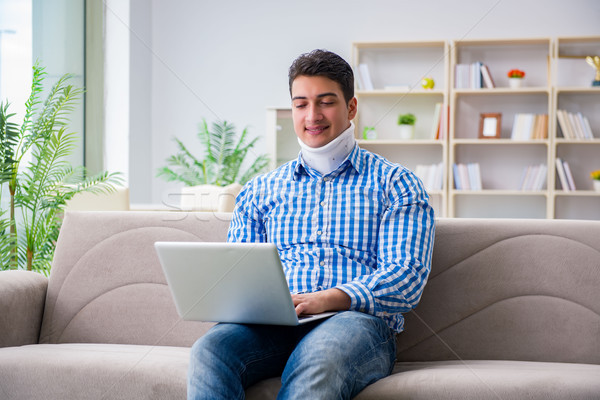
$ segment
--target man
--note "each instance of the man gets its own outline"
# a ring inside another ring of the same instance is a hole
[[[231,399],[244,398],[244,389],[264,379],[281,375],[283,383],[278,398],[313,399],[350,399],[368,385],[390,374],[395,358],[395,333],[403,330],[403,314],[417,305],[429,273],[434,231],[434,214],[420,180],[410,170],[360,148],[355,144],[353,119],[357,111],[352,69],[342,58],[331,52],[316,50],[297,58],[289,69],[289,80],[294,127],[301,149],[299,157],[275,170],[250,181],[239,194],[227,240],[237,242],[273,242],[277,246],[298,315],[334,311],[342,311],[327,319],[296,327],[230,324],[218,324],[193,345],[188,385],[188,399],[216,398]]]

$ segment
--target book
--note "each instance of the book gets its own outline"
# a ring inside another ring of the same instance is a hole
[[[455,188],[458,190],[482,190],[480,167],[478,163],[458,164],[454,163],[453,166]]]
[[[414,171],[415,173],[421,180],[427,191],[428,190],[443,190],[443,171],[444,173],[443,163],[437,163],[439,164],[425,165],[417,165]]]
[[[368,65],[364,63],[360,63],[362,64],[359,64],[359,85],[362,91],[363,90],[374,90],[374,87],[371,78],[369,70]]]
[[[580,126],[579,127],[578,119],[576,115],[576,114],[571,113],[567,113],[567,117],[569,121],[570,126],[572,127],[572,131],[574,132],[574,138],[577,139],[584,139],[584,135],[582,130]]]
[[[483,79],[486,88],[495,88],[495,85],[492,77],[487,66],[488,65],[482,64],[481,67],[481,72]]]
[[[587,140],[594,139],[594,137],[588,118],[581,113],[571,113],[564,110],[556,110],[558,124],[562,132],[563,138],[570,140]]]
[[[546,139],[548,132],[548,122],[547,124],[548,115],[546,114],[516,113],[514,118],[512,131],[511,134],[511,139],[516,140]]]
[[[470,185],[472,190],[482,190],[482,185],[481,178],[480,167],[478,163],[471,163],[467,165],[468,171],[469,169]]]
[[[430,134],[431,139],[440,139],[440,130],[441,116],[443,103],[436,103],[435,106],[432,125],[431,132],[431,136]]]
[[[547,180],[547,166],[544,164],[537,165],[532,165],[525,167],[522,174],[519,188],[523,191],[539,191],[544,189],[545,184]]]
[[[482,87],[481,80],[482,82],[481,69],[481,63],[479,62],[475,62],[470,65],[470,88],[474,89],[478,89]]]
[[[567,122],[564,115],[565,111],[561,110],[557,110],[557,116],[558,122],[564,139],[571,139],[571,135],[567,125]]]
[[[591,126],[587,117],[583,117],[587,135],[586,137],[589,139],[594,139],[594,135],[592,131]]]
[[[494,84],[488,69],[483,63],[478,61],[467,64],[457,64],[455,67],[455,88],[460,89],[479,89],[484,87],[493,88]]]
[[[539,132],[538,139],[547,139],[548,137],[548,115],[546,114],[542,114],[541,116],[540,114],[541,120],[540,128]]]
[[[461,178],[459,170],[458,164],[454,163],[453,166],[453,175],[455,187],[455,189],[460,190],[464,189],[461,181]]]
[[[442,105],[441,111],[440,122],[439,135],[440,136],[435,139],[444,139],[446,138],[449,131],[449,106],[447,105]]]
[[[455,88],[460,89],[466,89],[470,88],[470,64],[457,64],[455,67]]]
[[[570,191],[570,187],[566,176],[564,167],[561,159],[557,157],[555,161],[556,166],[559,177],[559,179],[561,183],[561,187],[563,191],[568,192]]]
[[[575,191],[576,189],[572,174],[569,166],[568,162],[564,161],[562,163],[569,188],[571,191]]]

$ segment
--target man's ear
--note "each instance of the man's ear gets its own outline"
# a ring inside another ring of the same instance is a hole
[[[348,111],[349,113],[348,118],[349,120],[353,120],[355,117],[357,113],[357,101],[356,97],[353,97],[348,103]]]

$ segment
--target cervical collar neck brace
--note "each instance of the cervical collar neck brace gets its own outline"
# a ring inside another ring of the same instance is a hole
[[[312,168],[318,171],[323,175],[327,175],[337,169],[350,153],[355,146],[354,125],[351,121],[349,128],[329,143],[321,147],[317,148],[309,147],[298,138],[298,142],[301,148],[302,160]]]

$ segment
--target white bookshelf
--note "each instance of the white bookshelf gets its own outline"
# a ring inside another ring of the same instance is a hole
[[[470,192],[454,189],[454,175],[450,175],[449,217],[477,217],[552,218],[552,206],[548,188],[550,173],[546,172],[542,190],[520,190],[524,171],[529,166],[542,164],[551,165],[551,140],[547,133],[545,139],[512,140],[511,136],[516,113],[546,114],[550,125],[552,110],[551,64],[552,40],[548,38],[539,39],[479,40],[451,41],[450,96],[449,166],[460,163],[478,163],[481,169],[482,191]],[[456,64],[470,64],[480,62],[487,66],[495,84],[495,88],[478,88],[470,89],[456,88]],[[500,138],[479,139],[479,120],[482,113],[501,113]],[[516,68],[526,71],[522,87],[515,89],[509,87],[507,72]]]
[[[446,138],[437,139],[433,126],[436,104],[441,103],[447,115],[448,97],[448,70],[449,66],[448,45],[447,41],[428,41],[426,42],[357,42],[353,44],[352,64],[356,77],[356,96],[358,100],[358,114],[355,121],[357,128],[356,133],[361,147],[381,155],[414,171],[418,165],[427,165],[442,164],[443,168],[442,188],[428,190],[437,216],[447,216],[447,142]],[[413,113],[416,117],[413,139],[408,140],[400,140],[398,121],[399,114]],[[373,87],[370,91],[361,86],[361,64],[367,65]],[[375,127],[377,134],[377,140],[363,140],[362,133],[366,126]],[[434,79],[435,86],[431,89],[424,89],[421,85],[422,78]],[[447,116],[446,127],[444,136],[447,137]]]
[[[357,75],[361,64],[367,64],[373,86],[372,90],[366,90],[357,82],[358,115],[355,121],[357,138],[361,146],[414,170],[420,164],[444,164],[444,181],[442,190],[429,190],[438,217],[455,217],[600,219],[600,193],[594,191],[589,173],[600,168],[600,87],[590,87],[595,72],[585,61],[585,55],[600,55],[600,37],[590,37],[404,42],[359,42],[353,44],[352,65]],[[297,156],[299,149],[291,121],[291,109],[272,109],[267,112],[273,167]],[[495,84],[495,88],[455,89],[455,68],[456,64],[482,62],[487,66]],[[520,113],[548,115],[546,139],[511,139],[515,116]],[[588,118],[594,138],[585,140],[565,138],[557,121],[557,112],[560,108],[572,113],[580,112]],[[478,163],[481,172],[482,190],[456,190],[454,184],[453,163]],[[479,139],[479,121],[481,113],[501,113],[501,137],[492,139]],[[541,190],[520,190],[524,171],[528,166],[545,164],[547,168]],[[435,103],[442,103],[449,107],[448,131],[442,139],[431,138]],[[397,120],[399,115],[410,112],[417,116],[414,138],[408,140],[399,139]],[[563,191],[555,165],[557,157],[569,163],[576,191]],[[507,72],[515,67],[526,72],[523,87],[516,89],[509,88]],[[362,133],[365,126],[375,126],[378,139],[364,141]],[[435,84],[434,90],[424,90],[420,84],[422,77],[433,77]]]
[[[589,121],[594,138],[585,140],[566,138],[555,117],[551,135],[553,139],[552,157],[568,162],[576,189],[575,191],[564,191],[555,172],[555,182],[551,189],[551,195],[554,206],[554,218],[571,219],[600,219],[600,193],[594,191],[592,181],[589,175],[591,171],[600,169],[600,87],[592,87],[591,84],[595,76],[595,70],[584,62],[586,56],[600,55],[600,37],[572,37],[570,38],[557,38],[554,47],[553,105],[554,111],[563,110],[574,113],[581,112]]]

